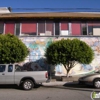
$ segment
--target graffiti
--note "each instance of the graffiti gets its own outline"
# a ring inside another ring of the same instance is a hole
[[[93,49],[94,53],[94,59],[91,64],[88,65],[84,64],[78,64],[73,68],[72,69],[69,73],[69,75],[74,75],[79,74],[92,72],[96,70],[99,70],[100,68],[100,37],[58,37],[60,38],[52,37],[23,37],[19,38],[24,42],[22,43],[25,43],[28,48],[30,52],[25,62],[31,62],[31,61],[36,63],[43,68],[48,69],[48,65],[50,68],[50,64],[49,66],[45,61],[45,56],[44,56],[46,48],[54,41],[57,41],[62,39],[62,38],[66,39],[68,38],[70,39],[77,38],[85,42]],[[66,71],[63,65],[61,64],[56,66],[55,67],[55,75],[66,75],[67,72]]]

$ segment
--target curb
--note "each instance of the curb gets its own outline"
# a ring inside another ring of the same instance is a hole
[[[46,82],[48,83],[44,82],[41,84],[44,86],[62,86],[67,83],[71,82],[73,81],[68,81],[70,82]]]

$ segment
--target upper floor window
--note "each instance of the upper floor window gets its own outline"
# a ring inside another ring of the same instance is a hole
[[[6,22],[5,25],[5,32],[7,32],[7,30],[14,31],[17,36],[30,36],[28,35],[37,36],[57,36],[55,35],[64,36],[73,35],[73,36],[77,35],[75,36],[88,35],[100,35],[100,22],[80,22],[82,21],[74,22],[76,21],[69,22],[65,20],[60,20],[62,21],[56,20],[41,20],[35,21],[36,20],[32,21],[28,21],[17,23],[15,24],[15,32],[13,27],[12,30],[10,26],[14,27],[12,24],[6,25]],[[1,23],[0,26],[1,24],[0,29],[0,33],[3,33],[4,24]]]
[[[21,35],[36,35],[37,33],[37,23],[35,21],[31,22],[33,21],[29,22],[22,22],[21,25],[21,33],[20,31]]]
[[[54,22],[50,20],[46,20],[42,21],[38,21],[38,35],[43,36],[50,36],[54,35]]]
[[[57,22],[55,22],[55,35],[60,35],[60,24],[57,20]]]
[[[52,21],[46,21],[46,30],[45,34],[48,36],[54,35],[54,22]]]
[[[11,33],[9,34],[14,34],[15,28],[15,23],[13,22],[9,22],[5,23],[5,34]]]
[[[20,34],[20,23],[16,23],[15,25],[16,29],[15,28],[15,33],[18,37]]]
[[[94,22],[88,22],[88,35],[100,35],[100,23]]]
[[[0,21],[0,34],[3,34],[4,32],[4,23],[1,23]]]
[[[45,36],[45,20],[43,21],[38,21],[38,35],[43,36]]]
[[[82,35],[87,35],[87,23],[81,23],[81,29]]]
[[[69,29],[68,22],[66,21],[61,21],[60,24],[61,22],[60,27],[60,35],[62,36],[65,35],[63,36],[69,35]]]
[[[61,21],[63,22],[51,20],[37,20],[39,21],[34,21],[28,22],[30,21],[24,22],[16,23],[15,29],[16,27],[15,32],[15,33],[18,37],[19,35],[22,36],[26,36],[30,35],[37,36],[47,36],[62,35],[68,35],[69,34],[69,30],[68,23],[67,21]]]
[[[72,22],[71,25],[71,35],[81,35],[81,23],[79,22]]]

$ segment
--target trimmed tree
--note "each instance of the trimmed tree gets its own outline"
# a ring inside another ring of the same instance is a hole
[[[9,34],[5,35],[0,35],[0,62],[1,64],[8,63],[17,63],[23,61],[24,61],[25,58],[28,54],[28,49],[24,43],[16,36]]]
[[[46,58],[48,63],[53,65],[62,64],[63,64],[63,65],[65,68],[67,72],[67,77],[68,75],[68,74],[72,67],[73,68],[77,63],[77,62],[79,63],[88,64],[92,62],[94,55],[93,51],[89,45],[88,45],[84,42],[78,39],[71,39],[73,40],[69,39],[62,39],[62,40],[51,43],[51,45],[48,45],[50,46],[46,49],[45,56]]]

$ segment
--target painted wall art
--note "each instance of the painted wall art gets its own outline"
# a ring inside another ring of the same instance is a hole
[[[20,38],[23,42],[24,43],[25,43],[28,48],[30,52],[28,56],[27,57],[24,62],[33,62],[37,63],[38,66],[47,70],[50,68],[50,65],[46,63],[44,53],[45,55],[45,51],[48,46],[54,41],[57,41],[62,39],[62,38],[66,39],[70,38],[69,39],[77,38],[85,42],[93,49],[94,53],[94,59],[91,64],[88,65],[84,64],[80,64],[78,63],[74,68],[73,67],[69,73],[69,77],[71,75],[83,74],[86,73],[90,73],[95,71],[100,70],[100,37],[58,37],[60,38],[52,37],[20,37]],[[62,64],[59,65],[55,66],[54,66],[53,70],[55,71],[55,75],[58,76],[66,76],[66,71]]]

